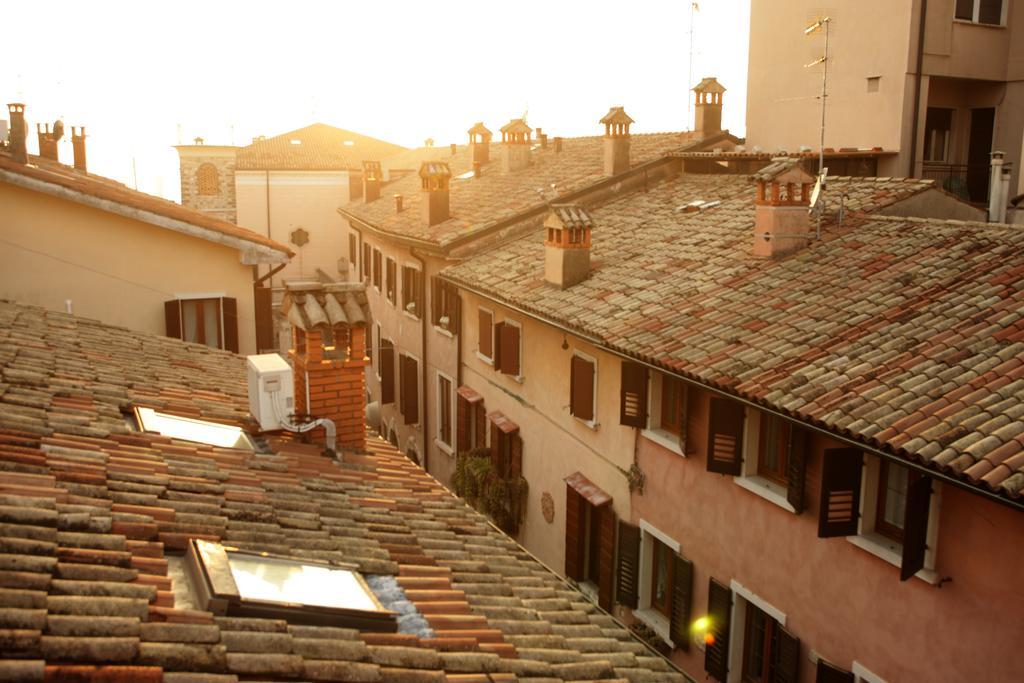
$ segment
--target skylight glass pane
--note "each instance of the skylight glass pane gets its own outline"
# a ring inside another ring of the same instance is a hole
[[[141,429],[177,439],[202,443],[213,446],[252,450],[252,445],[244,431],[239,427],[214,423],[161,413],[149,408],[138,407],[136,411]]]
[[[240,595],[244,599],[259,600],[324,607],[377,612],[382,610],[355,574],[348,570],[303,564],[228,552],[229,564]]]

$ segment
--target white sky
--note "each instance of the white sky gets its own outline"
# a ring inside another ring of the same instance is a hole
[[[453,1],[366,0],[242,2],[180,0],[172,3],[52,1],[5,3],[0,93],[1,102],[24,101],[30,126],[29,150],[35,151],[35,123],[63,118],[66,126],[87,125],[89,170],[133,185],[133,157],[140,190],[179,199],[177,155],[171,146],[199,135],[209,144],[245,144],[257,135],[275,135],[319,121],[412,147],[431,136],[438,145],[465,141],[467,128],[480,119],[493,130],[528,111],[528,121],[554,137],[601,133],[597,120],[613,105],[623,105],[636,122],[634,133],[688,129],[688,89],[705,75],[715,75],[726,88],[722,125],[743,136],[750,0],[703,0],[694,18],[692,82],[689,77],[690,0],[583,0]],[[70,141],[61,143],[61,159],[71,163]]]

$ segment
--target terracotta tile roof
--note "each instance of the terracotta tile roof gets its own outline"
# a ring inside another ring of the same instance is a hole
[[[752,184],[734,176],[681,176],[646,193],[629,196],[591,212],[594,220],[591,278],[564,291],[545,285],[543,233],[535,232],[443,271],[454,282],[581,331],[611,347],[877,447],[890,450],[1009,497],[1020,498],[1024,487],[1024,252],[1024,233],[1018,226],[873,216],[850,217],[842,229],[828,224],[823,240],[783,260],[767,261],[750,257],[754,209]],[[878,210],[933,186],[921,180],[831,178],[827,195],[846,194],[849,211]],[[716,207],[689,214],[680,209],[694,200],[722,200]]]
[[[236,161],[236,170],[335,170],[360,169],[363,160],[378,160],[399,153],[405,149],[401,146],[321,123],[317,123],[287,133],[255,142],[238,150]]]
[[[623,628],[383,440],[372,439],[365,454],[346,453],[344,464],[322,456],[316,448],[270,437],[268,454],[213,447],[127,430],[119,411],[136,400],[162,401],[169,410],[247,423],[243,357],[8,302],[0,302],[0,631],[0,680],[57,680],[220,681],[281,679],[425,682],[545,680],[683,681],[662,658],[653,656]],[[194,537],[220,541],[231,547],[330,562],[356,563],[363,573],[395,575],[404,595],[402,610],[422,616],[429,630],[386,634],[296,624],[280,619],[217,617],[190,604],[179,582],[186,581],[167,558]]]
[[[21,164],[11,159],[9,155],[0,152],[0,181],[4,172],[11,173],[72,191],[96,199],[112,202],[129,209],[139,210],[192,225],[256,245],[267,247],[290,257],[294,254],[286,246],[257,233],[199,211],[185,207],[177,203],[132,189],[111,179],[89,173],[83,173],[64,165],[35,157],[30,157],[30,164]],[[145,221],[146,217],[135,214],[136,218]]]
[[[603,172],[603,137],[564,138],[562,152],[556,154],[552,140],[544,149],[537,142],[532,143],[532,163],[528,168],[510,173],[502,172],[501,143],[490,144],[489,162],[483,166],[481,178],[472,178],[472,161],[468,145],[459,146],[453,156],[448,148],[427,148],[404,154],[401,161],[384,162],[391,168],[405,168],[401,164],[416,164],[412,168],[418,169],[421,161],[435,160],[448,163],[452,176],[450,187],[450,220],[428,227],[422,220],[418,206],[420,199],[420,178],[407,176],[387,184],[380,200],[346,205],[342,212],[385,233],[422,240],[442,247],[456,239],[481,230],[499,221],[511,218],[525,211],[543,206],[544,202],[582,189],[606,179]],[[631,135],[631,161],[633,166],[654,160],[672,150],[696,143],[684,132]],[[403,194],[403,212],[396,213],[392,194]]]

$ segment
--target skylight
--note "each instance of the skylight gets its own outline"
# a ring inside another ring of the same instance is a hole
[[[456,179],[465,179],[472,178],[474,175],[474,171],[471,170],[457,176],[456,175]]]
[[[355,144],[355,142],[351,140],[345,140],[344,142],[343,140],[343,145],[348,146],[354,146]]]
[[[290,144],[295,145],[299,145],[301,144],[301,140],[299,139],[291,139],[290,142]]]
[[[220,447],[254,450],[252,443],[247,435],[240,427],[215,423],[163,413],[150,408],[136,407],[135,414],[140,429],[149,432],[155,432],[168,437]]]
[[[230,568],[241,598],[284,603],[296,603],[331,608],[376,611],[382,609],[355,572],[345,570],[230,552],[228,556]]]

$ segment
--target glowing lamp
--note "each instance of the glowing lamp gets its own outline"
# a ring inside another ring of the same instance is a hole
[[[713,633],[708,632],[704,636],[704,641],[705,645],[710,646],[714,645],[715,641],[715,637]]]
[[[697,619],[694,623],[694,629],[698,631],[706,631],[710,626],[710,619],[705,616]]]

